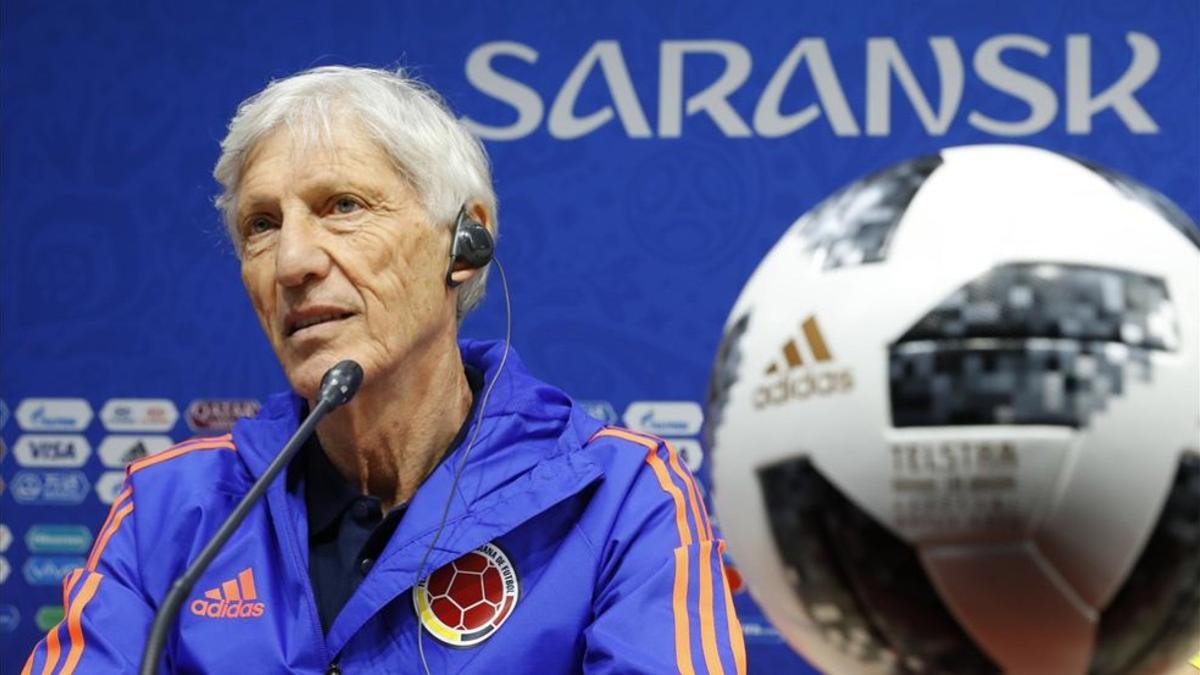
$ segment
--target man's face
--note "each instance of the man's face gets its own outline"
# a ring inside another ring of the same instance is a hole
[[[236,222],[242,253],[242,278],[258,317],[294,390],[312,400],[326,369],[349,357],[363,366],[367,383],[388,374],[440,336],[452,335],[456,324],[454,296],[444,284],[449,238],[448,229],[432,227],[412,188],[402,179],[384,153],[351,122],[339,119],[332,127],[332,143],[305,145],[285,125],[267,136],[254,148],[237,189]]]

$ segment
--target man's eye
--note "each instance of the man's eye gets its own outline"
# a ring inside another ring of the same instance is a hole
[[[275,227],[271,220],[264,217],[256,217],[249,220],[247,224],[247,233],[250,235],[254,235],[261,234]]]
[[[361,204],[356,200],[347,196],[338,198],[334,203],[333,209],[336,214],[349,214],[354,212],[361,208]]]

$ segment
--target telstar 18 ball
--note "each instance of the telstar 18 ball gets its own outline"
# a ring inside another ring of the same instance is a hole
[[[846,187],[800,218],[761,262],[731,311],[710,384],[708,414],[716,510],[733,555],[758,601],[792,646],[828,673],[1030,673],[1054,675],[1157,672],[1185,661],[1200,645],[1200,243],[1194,223],[1165,198],[1126,176],[1034,147],[996,146],[953,148],[891,167]]]

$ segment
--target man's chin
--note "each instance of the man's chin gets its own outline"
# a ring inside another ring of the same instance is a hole
[[[331,357],[325,358],[315,356],[285,369],[286,375],[294,392],[305,399],[311,401],[316,399],[320,384],[326,372],[336,364],[337,360]]]

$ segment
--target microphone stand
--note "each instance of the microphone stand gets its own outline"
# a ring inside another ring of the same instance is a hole
[[[317,404],[281,451],[233,510],[210,541],[186,570],[173,584],[156,613],[139,668],[140,675],[156,675],[163,653],[167,634],[174,624],[178,611],[198,580],[270,485],[312,434],[316,426],[329,412],[351,400],[362,380],[362,369],[356,362],[346,360],[338,363],[323,376]]]

